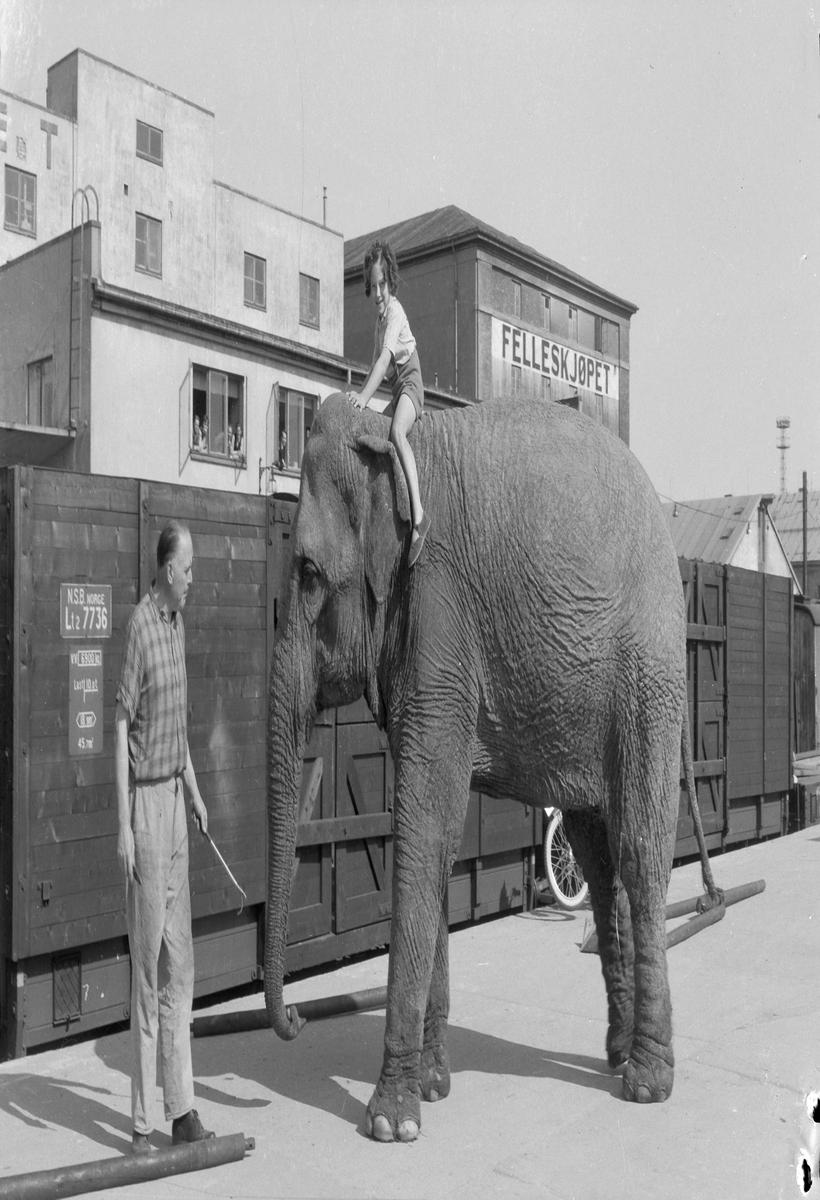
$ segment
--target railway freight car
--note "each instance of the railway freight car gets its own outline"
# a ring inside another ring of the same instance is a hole
[[[189,741],[214,840],[247,894],[245,909],[211,847],[192,826],[189,836],[197,997],[258,980],[264,915],[266,707],[271,648],[290,557],[291,501],[15,466],[0,471],[0,727],[0,1053],[7,1058],[80,1031],[120,1022],[129,1016],[130,973],[122,881],[116,857],[117,817],[114,777],[114,712],[125,625],[131,609],[150,584],[159,530],[172,515],[189,523],[195,549],[194,584],[185,609]],[[393,769],[385,738],[362,703],[321,715],[306,754],[286,970],[305,968],[385,944],[390,938]],[[537,811],[474,794],[450,891],[451,921],[474,919],[523,904],[527,863],[540,829]]]
[[[151,581],[158,532],[171,515],[189,523],[195,545],[194,586],[186,607],[189,742],[215,841],[248,896],[244,907],[209,843],[191,829],[191,877],[197,997],[260,980],[264,916],[266,708],[270,654],[287,575],[294,504],[288,501],[28,467],[0,470],[0,956],[0,1054],[9,1058],[73,1034],[117,1023],[129,1017],[130,976],[123,885],[116,858],[117,818],[114,778],[114,706],[127,615]],[[743,571],[681,562],[689,612],[690,717],[694,737],[698,796],[711,849],[783,831],[790,780],[791,598],[788,582]],[[305,756],[286,971],[315,966],[388,943],[390,922],[393,770],[385,738],[362,702],[320,715]],[[542,812],[473,793],[449,892],[451,924],[525,906],[534,892],[535,849],[542,837]],[[676,854],[695,851],[688,797],[682,793]]]

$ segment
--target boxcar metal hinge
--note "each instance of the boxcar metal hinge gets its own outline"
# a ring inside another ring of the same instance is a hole
[[[41,893],[41,900],[43,907],[48,906],[53,889],[53,884],[51,880],[41,880],[38,886]]]

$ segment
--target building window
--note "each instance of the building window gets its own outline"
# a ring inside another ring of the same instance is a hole
[[[578,341],[578,309],[570,306],[568,308],[568,337],[573,340]]]
[[[135,261],[136,269],[153,275],[162,276],[162,222],[138,213],[136,213],[136,254]]]
[[[518,281],[513,281],[513,316],[520,319],[521,315],[521,285]]]
[[[616,360],[620,359],[620,327],[618,323],[604,319],[602,332],[603,342],[603,352],[606,356]]]
[[[551,400],[551,382],[550,377],[542,374],[540,377],[540,396],[542,400]]]
[[[596,321],[595,315],[591,312],[582,308],[576,309],[577,315],[577,339],[582,346],[591,350],[595,347]]]
[[[36,237],[36,176],[13,167],[5,166],[5,214],[4,223],[6,228],[27,236]]]
[[[278,469],[298,471],[301,467],[302,457],[318,407],[318,397],[287,389],[280,389],[277,419],[276,443],[277,447],[276,465]]]
[[[153,162],[159,165],[163,165],[163,131],[139,120],[137,120],[136,152],[138,156]]]
[[[193,369],[192,410],[192,450],[196,453],[230,461],[245,460],[246,451],[245,442],[245,382],[242,377],[195,365]]]
[[[49,357],[28,364],[27,377],[27,423],[31,425],[51,427],[53,423],[53,357]]]
[[[318,329],[320,325],[320,284],[319,280],[300,273],[300,323]]]
[[[246,305],[262,309],[266,308],[266,260],[245,252],[244,259],[244,299]]]
[[[542,297],[543,302],[542,317],[544,329],[548,331],[551,329],[551,320],[550,297],[544,294]]]
[[[520,396],[522,393],[522,374],[521,367],[517,366],[512,366],[511,371],[511,388],[513,396]]]

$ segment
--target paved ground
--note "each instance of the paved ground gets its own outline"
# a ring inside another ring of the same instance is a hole
[[[608,1072],[603,1055],[606,1010],[597,957],[579,952],[588,911],[567,915],[551,909],[494,920],[451,936],[453,1088],[448,1101],[424,1107],[421,1137],[413,1146],[375,1144],[363,1135],[364,1110],[381,1064],[382,1012],[309,1023],[297,1041],[286,1045],[266,1031],[194,1042],[197,1105],[206,1124],[220,1133],[242,1132],[256,1139],[256,1150],[238,1164],[99,1194],[167,1200],[191,1197],[463,1198],[652,1200],[771,1200],[805,1195],[796,1182],[800,1149],[820,1141],[806,1115],[806,1096],[820,1087],[820,903],[820,831],[820,827],[715,859],[715,876],[724,888],[764,878],[765,892],[729,909],[723,921],[669,951],[677,1056],[675,1091],[664,1105],[636,1106],[620,1100],[621,1078]],[[0,1183],[2,1176],[121,1154],[130,1137],[127,1035],[122,1033],[0,1065]],[[385,956],[293,984],[285,1000],[341,993],[386,982]],[[668,898],[679,899],[700,892],[698,868],[691,865],[675,870]],[[255,995],[225,1007],[258,1006]],[[170,1142],[164,1125],[157,1142]]]

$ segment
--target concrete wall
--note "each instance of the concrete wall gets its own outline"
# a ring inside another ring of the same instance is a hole
[[[53,402],[56,427],[68,428],[69,404],[69,382],[68,361],[70,286],[70,235],[65,235],[38,252],[15,260],[0,270],[0,330],[2,334],[2,349],[0,353],[0,420],[24,425],[27,421],[27,366],[31,362],[49,357],[54,357]]]
[[[102,276],[106,282],[195,310],[211,314],[341,355],[343,343],[343,243],[341,235],[213,180],[214,115],[201,107],[79,50],[49,70],[49,102],[77,118],[77,179],[80,185],[92,184],[98,193],[103,231]],[[136,269],[136,214],[162,222],[162,277]],[[244,252],[267,259],[267,304],[265,312],[244,304]],[[320,280],[320,327],[316,329],[299,322],[299,272]],[[136,155],[137,119],[163,131],[163,165]]]
[[[213,114],[168,92],[78,50],[49,70],[49,103],[69,105],[71,93],[76,90],[77,141],[76,172],[78,186],[93,185],[100,200],[100,219],[104,232],[101,269],[105,281],[202,311],[212,311],[214,270],[213,243]],[[136,213],[162,221],[162,278],[135,269]],[[137,119],[163,131],[163,165],[136,156]]]
[[[5,228],[5,221],[0,222],[0,265],[26,253],[70,228],[71,201],[74,189],[73,162],[74,121],[50,112],[46,108],[0,90],[0,117],[6,120],[5,151],[0,148],[1,184],[5,195],[5,167],[9,166],[34,175],[36,179],[36,238]],[[41,129],[41,122],[56,127],[57,133],[51,135],[50,167],[48,163],[49,134]],[[0,147],[4,136],[0,132]]]
[[[209,488],[255,494],[259,493],[259,460],[267,461],[269,424],[274,418],[271,406],[274,384],[319,396],[321,400],[340,387],[340,378],[313,379],[261,357],[224,349],[215,342],[185,334],[185,330],[166,331],[147,325],[117,320],[95,311],[92,320],[91,379],[91,471]],[[192,364],[246,377],[245,465],[195,460],[187,453],[188,415],[187,399]],[[295,493],[299,480],[289,486]],[[269,490],[263,477],[262,492]]]
[[[343,240],[340,234],[216,182],[214,186],[215,269],[216,283],[212,311],[218,316],[316,348],[341,355],[343,351],[343,304],[342,300]],[[266,307],[264,311],[244,303],[244,256],[246,252],[266,260]],[[300,272],[320,281],[320,323],[317,329],[300,323]]]

